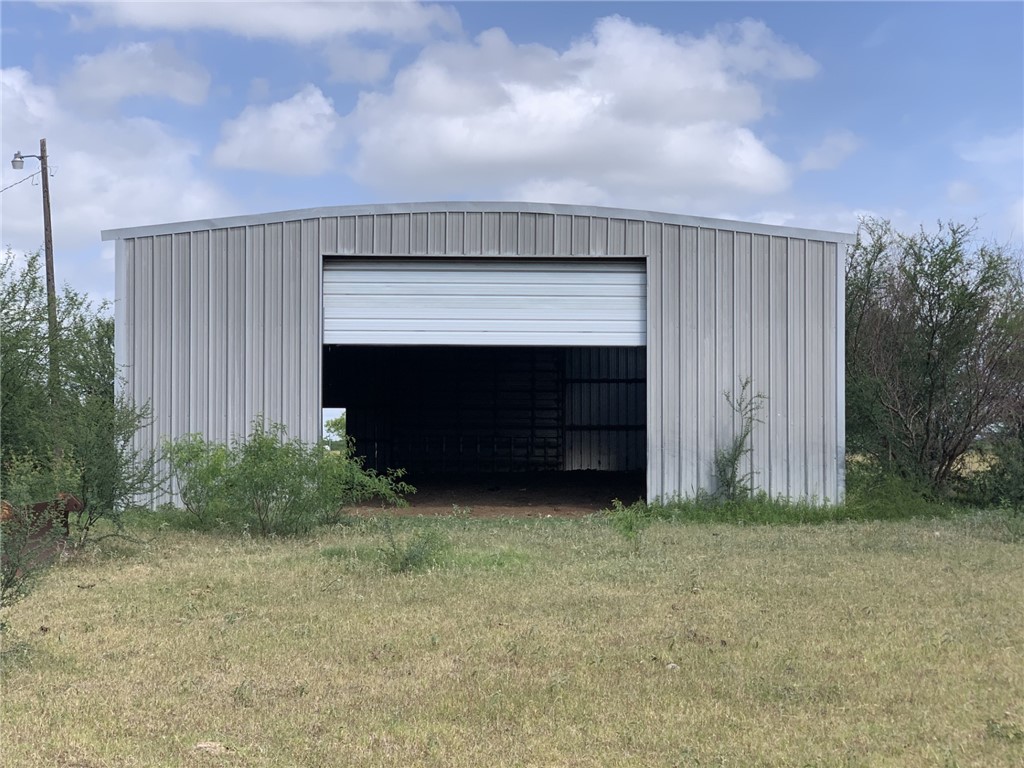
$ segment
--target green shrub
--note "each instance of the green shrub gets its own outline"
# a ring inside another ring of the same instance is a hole
[[[166,453],[184,505],[202,526],[216,520],[263,535],[290,535],[306,533],[316,526],[330,521],[343,507],[374,499],[388,505],[404,505],[404,496],[416,490],[402,481],[403,471],[395,470],[383,475],[364,468],[360,460],[353,455],[350,441],[343,444],[343,450],[331,451],[321,444],[309,445],[297,439],[288,439],[282,425],[267,425],[257,417],[246,438],[236,438],[227,446],[206,441],[200,435],[190,435],[166,446]]]
[[[726,390],[723,395],[731,409],[740,420],[740,429],[727,445],[717,450],[713,458],[713,473],[716,483],[715,495],[718,499],[731,502],[749,498],[753,491],[754,471],[741,472],[746,458],[752,451],[749,441],[756,423],[763,423],[758,415],[767,398],[762,393],[751,394],[751,380],[748,376],[741,383],[740,392],[735,396]]]
[[[982,468],[972,474],[965,483],[964,495],[969,502],[982,506],[997,506],[1017,510],[1024,516],[1024,429],[1019,435],[1009,434],[999,436],[980,451]]]
[[[224,503],[226,494],[224,485],[229,458],[229,449],[226,445],[207,442],[199,434],[192,434],[165,445],[165,455],[170,465],[172,478],[176,485],[179,497],[186,510],[201,524],[208,524],[212,519],[225,517],[226,511],[219,508]]]
[[[422,570],[433,565],[439,565],[450,548],[449,539],[433,525],[400,538],[396,535],[391,519],[384,516],[379,523],[386,542],[379,550],[382,560],[388,569],[394,573],[405,573]]]
[[[631,544],[633,554],[638,556],[644,532],[654,521],[655,515],[651,506],[641,500],[625,505],[618,499],[614,499],[610,509],[603,510],[602,514],[612,528]]]
[[[733,500],[723,499],[718,494],[698,493],[695,497],[661,500],[649,505],[652,518],[683,522],[787,525],[792,524],[817,524],[836,521],[857,520],[890,520],[920,518],[949,517],[960,508],[946,501],[935,498],[924,484],[885,471],[868,461],[853,461],[847,466],[846,503],[838,505],[812,500],[792,501],[781,498],[773,498],[762,492]]]
[[[846,477],[846,509],[850,518],[876,520],[947,516],[954,510],[952,506],[938,498],[927,481],[914,477],[904,477],[867,459],[848,462]]]

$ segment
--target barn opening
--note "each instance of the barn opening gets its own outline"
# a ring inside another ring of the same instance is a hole
[[[627,490],[643,496],[646,464],[646,264],[641,258],[395,258],[325,257],[323,284],[324,327],[323,408],[346,408],[347,430],[369,466],[379,470],[404,467],[415,484],[452,476],[564,472],[621,474]]]
[[[326,345],[323,358],[323,407],[346,409],[347,431],[367,465],[381,471],[399,466],[407,470],[413,485],[459,482],[460,478],[494,477],[510,473],[572,472],[573,476],[561,476],[563,490],[588,481],[608,489],[603,504],[617,496],[627,500],[643,496],[646,465],[646,349],[641,346],[597,347],[407,346]],[[551,490],[553,477],[540,480]]]

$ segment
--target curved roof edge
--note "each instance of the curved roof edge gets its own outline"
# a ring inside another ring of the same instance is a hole
[[[516,212],[609,217],[708,228],[736,230],[758,234],[795,237],[833,242],[854,243],[855,235],[851,233],[803,228],[651,211],[584,205],[520,202],[455,201],[445,202],[384,203],[321,207],[158,224],[105,230],[101,231],[101,240],[108,241],[129,238],[263,224],[326,217],[381,214],[441,212]]]

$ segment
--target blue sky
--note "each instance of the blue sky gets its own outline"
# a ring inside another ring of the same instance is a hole
[[[57,277],[98,298],[113,297],[112,250],[98,239],[100,229],[200,218],[349,203],[482,199],[596,204],[854,231],[860,215],[883,216],[905,231],[944,220],[977,221],[980,238],[1024,248],[1024,3],[546,3],[334,3],[2,2],[2,187],[38,169],[33,159],[17,172],[7,162],[16,150],[37,154],[39,137],[48,139]],[[39,187],[29,181],[2,192],[2,242],[18,251],[35,250],[42,242]]]

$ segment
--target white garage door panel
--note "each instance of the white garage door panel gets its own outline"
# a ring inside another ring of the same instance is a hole
[[[646,277],[644,260],[479,260],[391,259],[325,259],[323,284],[324,344],[401,344],[583,346],[639,346],[646,342]]]

